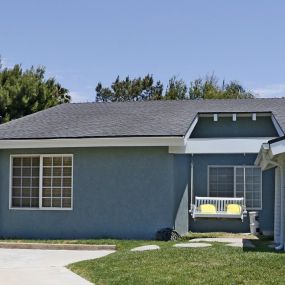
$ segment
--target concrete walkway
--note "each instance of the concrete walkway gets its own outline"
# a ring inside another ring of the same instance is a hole
[[[226,246],[238,247],[243,248],[255,248],[255,245],[249,239],[237,238],[194,238],[196,239],[191,239],[189,242],[193,243],[198,242],[198,243],[203,242],[217,242],[226,243]]]
[[[73,250],[49,250],[27,249],[0,249],[0,284],[19,285],[90,285],[91,283],[68,270],[64,266],[74,262],[102,257],[114,252],[115,251],[109,250],[86,251],[80,250],[77,251]]]

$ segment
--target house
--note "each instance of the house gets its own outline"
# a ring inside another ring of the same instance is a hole
[[[248,212],[254,211],[258,213],[261,233],[274,234],[277,242],[284,244],[285,225],[284,214],[284,163],[285,99],[248,99],[244,100],[212,100],[160,101],[116,103],[90,103],[64,104],[0,125],[0,236],[7,237],[40,238],[83,238],[106,237],[152,239],[160,228],[170,227],[183,234],[189,231],[216,231],[249,232]],[[230,212],[229,204],[240,209]],[[200,205],[213,206],[211,210],[203,209]]]

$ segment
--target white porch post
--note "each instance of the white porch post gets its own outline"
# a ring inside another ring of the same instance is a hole
[[[280,202],[281,200],[280,207],[280,239],[279,246],[276,247],[277,250],[282,250],[282,248],[285,252],[285,208],[284,210],[285,204],[285,161],[283,160],[284,161],[279,161],[280,165],[281,172],[280,187],[281,185],[280,190],[281,194],[280,195]]]
[[[280,167],[276,167],[275,172],[275,197],[274,216],[274,241],[277,245],[278,244],[280,243],[281,231],[281,169]]]

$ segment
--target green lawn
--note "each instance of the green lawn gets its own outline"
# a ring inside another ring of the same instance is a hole
[[[117,252],[108,256],[98,259],[75,263],[68,266],[72,271],[89,280],[97,285],[130,284],[138,285],[143,284],[164,284],[168,285],[181,284],[225,284],[229,285],[240,284],[252,284],[256,285],[261,284],[285,284],[285,253],[277,253],[267,247],[269,241],[254,241],[257,247],[256,249],[246,250],[226,246],[222,244],[216,243],[211,247],[205,248],[173,248],[174,242],[119,241],[113,240],[112,244],[117,244],[119,248]],[[130,248],[147,244],[158,244],[162,250],[143,252],[130,252]]]
[[[266,246],[271,242],[266,239],[256,240],[252,240],[257,249],[245,249],[228,247],[219,243],[215,243],[212,247],[204,248],[173,248],[174,242],[143,241],[125,240],[99,239],[79,240],[12,240],[4,240],[2,241],[25,242],[32,242],[86,244],[113,244],[117,245],[117,252],[108,256],[98,259],[79,262],[68,266],[72,271],[98,285],[130,284],[139,285],[156,284],[175,285],[192,284],[190,285],[203,284],[223,284],[228,285],[243,284],[250,285],[285,284],[285,254],[276,252]],[[231,236],[235,237],[238,235],[218,233],[198,234],[191,233],[178,242],[187,242],[189,238],[204,237],[227,237]],[[130,252],[131,248],[148,244],[156,244],[160,246],[162,250],[143,252]],[[246,238],[254,238],[247,235]]]

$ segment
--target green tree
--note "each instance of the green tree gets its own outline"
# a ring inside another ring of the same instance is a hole
[[[218,84],[218,79],[214,75],[206,76],[206,79],[199,78],[191,82],[190,81],[189,94],[189,98],[192,99],[251,99],[256,97],[253,94],[243,88],[241,84],[236,81],[230,81],[228,84],[223,81],[221,85]]]
[[[140,77],[138,78],[130,79],[130,77],[126,77],[124,80],[120,80],[119,75],[116,79],[111,85],[111,87],[103,87],[101,83],[99,82],[96,87],[96,102],[111,102],[130,101],[134,101],[157,100],[162,99],[163,86],[160,81],[154,82],[152,75],[149,74],[142,78]]]
[[[60,104],[70,102],[71,98],[68,93],[68,90],[64,88],[53,78],[45,79],[45,68],[40,66],[36,68],[32,67],[26,70],[22,69],[21,65],[17,64],[10,68],[3,68],[0,63],[0,114],[5,122],[14,119]]]
[[[187,88],[186,83],[181,79],[177,79],[174,75],[169,81],[164,97],[164,99],[169,100],[180,100],[187,99]]]
[[[160,81],[154,82],[153,76],[149,74],[142,78],[141,77],[132,79],[129,76],[122,80],[118,76],[116,79],[111,85],[110,87],[105,87],[99,82],[95,89],[97,94],[96,101],[101,102],[137,101],[156,100],[164,100],[205,99],[232,99],[255,98],[253,94],[243,88],[242,85],[235,81],[231,81],[228,83],[223,82],[220,86],[217,77],[213,75],[191,81],[188,87],[185,81],[174,76],[169,81],[165,91],[163,85]]]

